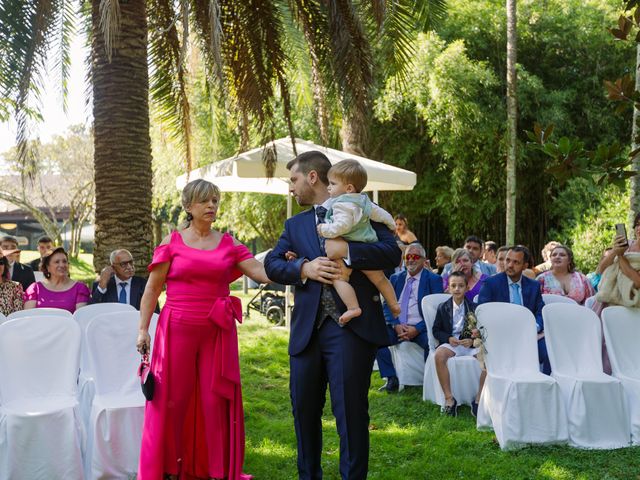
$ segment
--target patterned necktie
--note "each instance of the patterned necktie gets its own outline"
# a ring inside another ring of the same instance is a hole
[[[317,219],[317,223],[325,223],[325,218],[327,213],[327,209],[321,206],[317,206],[315,210]]]
[[[126,288],[127,284],[124,282],[122,282],[118,284],[121,288],[121,289],[119,293],[118,302],[123,304],[127,304],[126,293]]]
[[[512,292],[512,303],[515,304],[519,305],[523,305],[520,290],[520,285],[516,284],[517,283],[513,283],[511,284]]]
[[[401,302],[400,306],[401,308],[401,312],[399,318],[400,324],[406,324],[408,321],[408,310],[409,302],[412,290],[412,286],[415,281],[415,277],[410,276],[407,281],[402,293],[401,298]]]

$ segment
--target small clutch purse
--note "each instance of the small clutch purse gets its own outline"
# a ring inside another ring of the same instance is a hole
[[[147,401],[151,401],[153,398],[155,384],[155,380],[150,368],[149,355],[145,353],[141,358],[141,362],[138,371],[138,375],[140,378],[142,392],[145,397]]]

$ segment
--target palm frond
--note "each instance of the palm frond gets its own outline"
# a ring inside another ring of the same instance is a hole
[[[152,68],[150,86],[151,96],[157,106],[161,120],[167,124],[173,138],[183,150],[184,160],[187,171],[191,170],[193,164],[191,142],[192,144],[192,134],[190,112],[190,105],[187,92],[187,77],[183,59],[183,49],[176,24],[176,14],[172,0],[151,0],[148,10],[155,13],[150,17],[149,28],[149,56]]]
[[[438,27],[445,19],[447,12],[447,4],[446,0],[413,0],[412,10],[416,18],[418,27],[425,32]]]
[[[121,18],[120,13],[120,7],[119,0],[101,0],[99,5],[100,19],[100,28],[103,34],[105,48],[108,60],[111,61],[113,49],[117,39],[120,29],[120,22]]]
[[[76,17],[76,10],[70,0],[61,0],[61,6],[58,30],[58,39],[57,43],[58,55],[58,59],[56,65],[56,69],[59,73],[59,84],[64,113],[68,112],[67,111],[68,81],[71,63],[71,43],[75,33]]]

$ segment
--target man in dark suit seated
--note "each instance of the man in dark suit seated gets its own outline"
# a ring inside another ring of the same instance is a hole
[[[35,277],[32,269],[28,266],[19,262],[19,258],[20,252],[17,239],[11,236],[5,236],[0,241],[0,248],[3,252],[4,256],[9,260],[9,273],[11,280],[20,283],[24,292],[33,283],[35,282]]]
[[[478,304],[493,302],[503,302],[521,305],[529,309],[534,315],[537,323],[539,360],[543,367],[543,373],[550,374],[551,370],[544,337],[544,327],[542,315],[543,302],[540,283],[522,275],[531,258],[529,250],[523,246],[516,246],[509,249],[505,263],[505,272],[486,279],[479,293]]]
[[[390,279],[400,303],[402,311],[399,317],[395,318],[385,303],[384,312],[390,344],[395,345],[402,341],[411,341],[416,343],[424,349],[425,362],[429,352],[428,339],[421,303],[424,296],[436,293],[443,293],[443,285],[442,278],[425,267],[426,255],[424,247],[418,243],[413,243],[406,247],[404,255],[406,270],[392,275]],[[391,393],[397,391],[399,386],[397,375],[388,347],[383,347],[378,350],[376,357],[378,364],[380,376],[388,380],[382,388]]]
[[[35,273],[40,271],[40,263],[43,257],[49,252],[53,250],[53,244],[52,239],[46,236],[42,236],[38,241],[37,247],[40,257],[29,262],[29,265]]]
[[[110,255],[110,266],[105,267],[101,272],[98,281],[93,283],[91,303],[105,303],[114,302],[128,304],[139,310],[140,308],[140,302],[145,289],[147,280],[141,277],[135,276],[135,268],[132,256],[127,250],[123,249],[114,250]],[[156,313],[159,312],[158,306],[156,306]]]

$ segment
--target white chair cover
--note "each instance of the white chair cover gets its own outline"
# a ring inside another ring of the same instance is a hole
[[[135,345],[138,329],[139,311],[117,312],[100,315],[90,322],[86,330],[89,369],[94,376],[95,390],[87,428],[88,439],[85,460],[85,474],[87,479],[120,478],[134,478],[137,471],[141,439],[145,400],[142,394],[137,374],[140,358]]]
[[[86,329],[89,323],[95,318],[102,315],[117,312],[136,312],[135,308],[129,304],[113,303],[106,302],[95,304],[87,305],[76,310],[73,316],[80,327],[82,340],[81,345],[79,386],[79,400],[84,417],[84,422],[86,426],[89,421],[90,408],[95,390],[93,375],[90,371],[87,361],[88,357],[86,335]]]
[[[440,385],[435,367],[435,351],[438,345],[437,341],[433,336],[432,330],[435,319],[437,308],[439,304],[449,299],[451,294],[434,294],[423,297],[422,306],[429,338],[430,352],[425,366],[423,385],[423,400],[438,404],[442,407],[445,403],[444,394]],[[465,404],[470,405],[475,398],[478,389],[481,370],[479,363],[474,357],[455,357],[448,359],[447,365],[449,370],[452,393],[459,405]]]
[[[0,324],[1,324],[8,320],[7,319],[5,315],[4,314],[0,312]]]
[[[553,304],[543,307],[546,342],[553,376],[558,382],[564,399],[568,417],[570,444],[575,447],[606,449],[626,447],[630,445],[630,426],[625,394],[620,380],[603,373],[601,353],[602,337],[599,317],[592,311],[579,305]]]
[[[402,391],[406,385],[413,386],[422,385],[425,365],[424,356],[424,351],[421,346],[413,342],[408,341],[404,341],[389,347],[399,383],[399,390]]]
[[[82,459],[83,431],[77,406],[77,379],[80,345],[80,331],[73,318],[36,316],[8,321],[0,326],[0,442],[0,480],[67,479],[83,480]]]
[[[73,318],[73,315],[68,311],[63,309],[53,308],[36,308],[30,309],[17,311],[10,314],[7,318],[9,320],[20,318],[30,317],[51,316],[56,316],[60,317]]]
[[[585,301],[584,305],[586,308],[593,309],[593,307],[596,302],[596,296],[594,295],[595,296],[588,297]]]
[[[542,294],[543,301],[545,305],[556,303],[563,303],[577,305],[576,301],[569,297],[555,294]]]
[[[476,310],[476,316],[484,336],[484,342],[487,352],[485,358],[487,376],[479,403],[477,426],[480,431],[493,428],[501,448],[507,450],[530,444],[549,444],[566,443],[568,439],[566,412],[559,387],[555,379],[539,372],[535,318],[530,311],[522,306],[497,302],[480,305]]]
[[[630,418],[631,437],[633,445],[640,445],[640,351],[637,344],[640,333],[640,309],[617,306],[612,306],[604,309],[602,313],[602,318],[605,338],[613,375],[621,381],[627,396]]]

